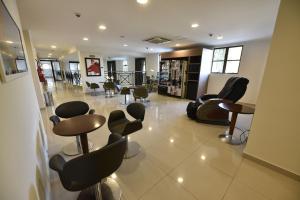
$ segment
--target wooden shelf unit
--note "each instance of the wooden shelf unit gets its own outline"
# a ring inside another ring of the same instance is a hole
[[[213,50],[204,48],[198,48],[196,49],[182,50],[170,52],[165,53],[161,54],[161,60],[170,60],[179,59],[188,61],[186,69],[183,69],[181,78],[182,84],[182,93],[181,97],[193,100],[196,100],[200,96],[206,93],[207,87],[208,77],[211,71],[211,66]],[[164,91],[168,91],[167,86],[166,85],[162,85]],[[169,81],[173,81],[170,78]]]

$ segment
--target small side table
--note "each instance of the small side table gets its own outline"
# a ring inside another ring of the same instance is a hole
[[[235,127],[238,114],[254,114],[255,110],[255,108],[239,104],[231,103],[220,103],[219,106],[220,107],[225,110],[226,110],[233,113],[232,114],[229,131],[230,132],[219,135],[219,139],[220,138],[224,139],[227,143],[234,145],[238,145],[242,144],[242,142],[239,137],[234,137],[233,135]]]
[[[83,153],[84,154],[90,153],[89,152],[87,134],[103,126],[106,120],[104,116],[92,114],[88,114],[90,115],[82,115],[70,118],[66,120],[64,120],[60,122],[53,128],[53,132],[57,135],[68,137],[73,136],[80,136],[81,145]]]

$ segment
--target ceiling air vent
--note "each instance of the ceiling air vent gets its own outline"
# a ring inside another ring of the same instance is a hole
[[[144,40],[144,41],[155,44],[162,44],[170,42],[171,40],[161,37],[157,36],[155,37],[154,37]]]

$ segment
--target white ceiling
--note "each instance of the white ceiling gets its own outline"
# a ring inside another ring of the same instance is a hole
[[[213,46],[221,45],[256,39],[271,37],[273,30],[280,0],[150,0],[146,7],[136,3],[136,0],[17,0],[18,2],[23,28],[31,30],[34,44],[41,56],[45,56],[47,52],[51,50],[50,45],[54,44],[58,47],[56,51],[57,56],[74,48],[86,51],[99,52],[105,55],[115,56],[120,55],[138,55],[149,52],[158,52],[168,51],[178,43],[187,46],[195,44],[201,44]],[[164,45],[155,45],[141,41],[153,36],[163,36],[174,41]],[[220,34],[224,36],[224,39],[220,40],[208,36],[209,33]],[[101,24],[107,25],[107,30],[101,31],[97,28]],[[191,23],[199,23],[200,26],[196,29],[190,29]],[[81,18],[76,18],[74,14],[76,12],[81,13]],[[90,41],[83,41],[82,37],[88,37]],[[121,34],[126,38],[120,38]],[[126,43],[128,47],[122,45]],[[152,47],[153,51],[149,50]]]

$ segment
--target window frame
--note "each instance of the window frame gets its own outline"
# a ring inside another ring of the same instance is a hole
[[[238,74],[239,72],[240,65],[243,51],[244,47],[244,45],[234,45],[236,46],[232,46],[222,47],[214,48],[213,53],[212,63],[211,65],[211,73],[220,74]],[[234,48],[236,47],[242,47],[240,58],[241,59],[235,60],[228,60],[228,56],[229,50],[230,48]],[[227,62],[229,61],[239,61],[238,69],[236,73],[226,73]],[[215,53],[214,55],[214,53],[216,49],[225,49],[225,53],[224,60],[214,60]],[[215,62],[219,62],[221,61],[225,62],[223,64],[222,72],[214,72],[212,71],[213,69],[213,63]]]

